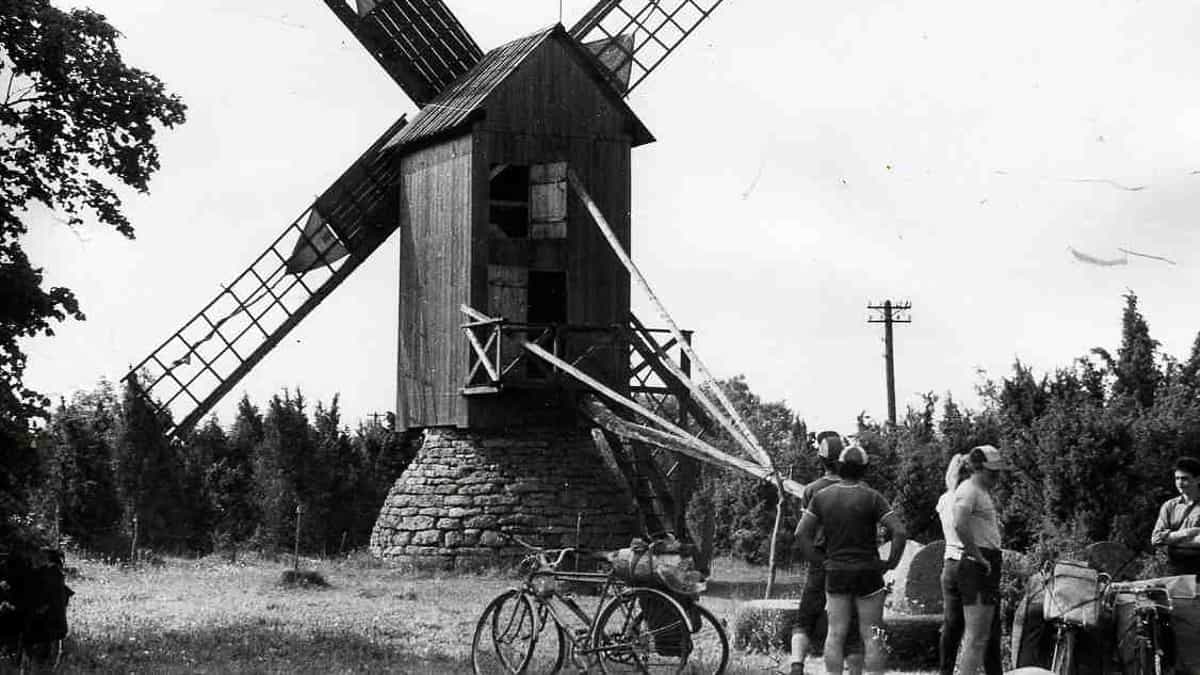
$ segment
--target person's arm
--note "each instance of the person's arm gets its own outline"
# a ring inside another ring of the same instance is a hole
[[[973,510],[975,497],[973,493],[968,497],[960,496],[956,494],[953,511],[953,516],[955,531],[961,541],[965,554],[985,567],[985,574],[990,574],[991,570],[990,564],[983,555],[976,542],[968,524]]]
[[[1152,546],[1162,546],[1168,544],[1167,538],[1171,533],[1169,525],[1169,513],[1171,501],[1168,501],[1161,506],[1158,517],[1151,536],[1151,542]]]
[[[803,514],[807,512],[809,500],[802,495],[800,501],[801,520],[798,521],[793,533],[795,541],[799,542],[800,532],[800,525],[803,520]]]
[[[1152,545],[1157,546],[1165,545],[1190,547],[1194,545],[1200,545],[1200,527],[1189,527],[1172,530],[1169,523],[1173,500],[1164,503],[1160,510],[1151,538]]]
[[[814,535],[819,524],[819,518],[812,511],[806,510],[803,514],[796,531],[798,541],[803,558],[813,564],[822,565],[825,557],[817,550],[814,540]]]
[[[889,531],[891,535],[891,543],[889,556],[884,569],[889,570],[895,569],[901,561],[907,542],[907,535],[904,523],[894,511],[888,511],[880,521]]]

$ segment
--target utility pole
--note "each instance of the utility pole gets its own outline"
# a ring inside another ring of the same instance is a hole
[[[911,309],[911,302],[894,303],[889,299],[880,304],[868,304],[868,309],[879,312],[879,315],[868,318],[868,323],[883,323],[885,327],[885,351],[888,416],[889,425],[895,426],[897,422],[896,412],[894,358],[893,324],[900,323],[911,323],[911,317],[907,314]]]

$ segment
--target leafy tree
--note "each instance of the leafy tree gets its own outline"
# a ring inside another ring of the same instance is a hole
[[[137,390],[136,379],[129,379],[126,383],[122,401],[122,414],[115,444],[114,463],[118,490],[128,521],[132,527],[135,517],[139,546],[149,547],[167,545],[177,549],[191,538],[187,499],[182,478],[183,464],[180,454],[164,434],[168,425]]]
[[[72,291],[62,287],[44,288],[42,270],[31,263],[19,240],[29,229],[24,219],[30,207],[40,207],[65,215],[68,226],[79,225],[87,213],[130,238],[134,234],[113,184],[122,184],[144,193],[159,163],[155,137],[157,127],[172,127],[185,121],[185,106],[152,75],[124,64],[116,45],[118,33],[100,14],[84,9],[62,11],[45,0],[24,0],[0,4],[0,165],[0,289],[0,408],[0,529],[7,527],[12,515],[27,509],[29,481],[37,475],[31,420],[45,416],[49,401],[24,385],[26,359],[19,340],[53,333],[52,323],[84,316]]]
[[[721,468],[706,465],[702,468],[700,486],[693,495],[689,515],[694,519],[698,512],[698,504],[705,500],[713,508],[716,534],[715,549],[717,553],[730,554],[750,562],[761,563],[767,561],[777,501],[776,487],[769,483]],[[720,383],[729,399],[771,457],[776,467],[785,475],[796,466],[811,466],[811,451],[807,427],[784,402],[765,402],[751,390],[744,377],[738,376]],[[785,513],[778,544],[781,560],[792,548],[791,539],[799,514],[793,510]],[[717,448],[729,454],[740,455],[745,454],[731,439],[722,437],[711,441]],[[690,529],[699,532],[698,523],[693,522]]]
[[[235,560],[237,548],[248,540],[253,533],[258,516],[254,498],[253,452],[262,439],[262,421],[256,409],[244,395],[239,403],[237,415],[230,435],[226,435],[213,419],[195,435],[203,439],[211,459],[204,473],[204,490],[212,516],[210,533],[214,547],[228,550]]]
[[[102,380],[94,390],[77,392],[70,402],[62,401],[51,417],[50,424],[40,445],[46,480],[41,484],[41,510],[52,523],[51,529],[75,542],[84,549],[110,555],[127,549],[120,529],[121,513],[112,469],[113,455],[113,437],[119,413],[119,404],[111,383]]]
[[[296,507],[300,504],[309,506],[312,494],[315,451],[312,431],[305,409],[305,399],[298,390],[294,395],[284,390],[282,397],[277,394],[270,400],[263,421],[263,440],[257,447],[254,468],[258,509],[261,517],[256,537],[261,545],[270,548],[290,548],[294,532]]]
[[[358,457],[362,469],[358,476],[358,487],[353,497],[354,524],[350,532],[349,546],[361,546],[367,543],[381,508],[392,485],[414,458],[416,447],[421,443],[417,434],[398,434],[393,429],[378,423],[360,423],[351,440],[354,454]]]
[[[1122,319],[1122,341],[1118,354],[1115,370],[1116,379],[1113,386],[1113,395],[1128,395],[1145,409],[1153,405],[1156,389],[1162,376],[1155,361],[1159,342],[1150,337],[1148,325],[1138,308],[1136,295],[1131,292],[1125,296],[1126,302]]]

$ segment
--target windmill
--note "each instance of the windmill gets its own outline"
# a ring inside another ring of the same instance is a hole
[[[323,0],[420,110],[412,119],[399,118],[230,284],[126,375],[170,423],[173,436],[185,434],[300,322],[390,236],[400,237],[396,426],[420,439],[416,457],[392,488],[372,535],[372,549],[381,555],[456,563],[505,553],[502,531],[516,531],[548,544],[610,545],[636,532],[685,531],[681,508],[696,478],[696,460],[713,462],[778,481],[767,456],[718,390],[691,381],[693,365],[711,380],[691,347],[691,334],[679,329],[659,306],[668,328],[648,328],[630,313],[631,279],[645,285],[630,258],[631,149],[655,140],[625,100],[724,0],[602,0],[569,30],[557,24],[484,53],[441,0]],[[689,419],[713,432],[728,432],[751,458],[727,456],[683,430]]]

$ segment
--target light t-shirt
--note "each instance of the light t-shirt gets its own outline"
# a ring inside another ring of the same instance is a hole
[[[1001,549],[1001,537],[997,512],[992,498],[988,492],[977,485],[974,480],[965,480],[956,489],[954,495],[954,509],[965,506],[970,512],[966,524],[976,545],[982,549]]]
[[[942,526],[945,546],[944,555],[944,560],[961,560],[964,552],[964,547],[955,529],[953,517],[954,503],[954,493],[947,491],[941,495],[937,503],[936,510]]]

